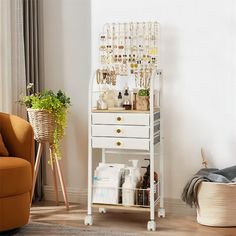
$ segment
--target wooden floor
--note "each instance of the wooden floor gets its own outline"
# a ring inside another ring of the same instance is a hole
[[[136,233],[139,235],[177,236],[192,236],[190,235],[199,236],[236,236],[236,228],[218,228],[199,225],[196,221],[195,211],[178,205],[167,207],[166,218],[157,220],[158,223],[156,232],[146,232],[146,225],[150,214],[143,212],[131,212],[109,211],[105,214],[100,214],[96,211],[94,214],[94,226],[85,226],[83,224],[86,211],[85,207],[74,204],[70,206],[70,210],[68,212],[63,205],[55,206],[54,203],[44,202],[33,206],[31,210],[31,221],[36,222],[52,223],[73,226],[83,228],[87,227],[100,228],[108,228],[120,232],[120,231]]]

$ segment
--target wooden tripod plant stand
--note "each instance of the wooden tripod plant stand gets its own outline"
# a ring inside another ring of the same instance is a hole
[[[28,108],[27,110],[29,118],[30,124],[32,125],[34,132],[34,136],[35,140],[39,143],[36,160],[34,170],[33,183],[31,199],[32,202],[36,181],[37,177],[40,163],[42,155],[43,145],[46,145],[46,143],[49,143],[50,158],[51,169],[53,177],[55,194],[56,196],[56,200],[57,206],[59,203],[58,194],[58,190],[56,172],[58,172],[58,174],[60,182],[63,195],[66,208],[69,209],[69,205],[67,195],[66,189],[63,176],[62,174],[60,162],[59,162],[55,152],[53,150],[54,136],[54,132],[56,128],[56,125],[54,117],[52,114],[44,110],[38,109],[34,109]]]
[[[54,156],[53,157],[54,153],[52,149],[52,145],[49,146],[50,155],[51,169],[53,177],[54,183],[54,187],[56,198],[56,204],[59,205],[58,193],[58,189],[57,182],[56,172],[58,172],[58,174],[60,182],[64,200],[67,210],[69,209],[69,205],[66,188],[65,185],[60,163],[56,155]],[[36,160],[34,170],[33,183],[31,200],[33,197],[35,186],[39,168],[40,163],[42,155],[43,147],[46,143],[39,142],[39,143]]]

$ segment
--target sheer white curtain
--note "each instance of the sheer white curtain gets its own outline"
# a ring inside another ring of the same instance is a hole
[[[23,0],[0,0],[0,14],[1,18],[0,23],[0,111],[8,112],[19,115],[25,117],[26,112],[24,107],[20,106],[17,102],[21,94],[25,94],[26,81],[25,74],[25,58],[24,53],[23,18]]]
[[[10,15],[11,10],[11,6],[10,1],[6,0],[0,0],[0,111],[8,112],[12,112],[12,84],[11,63],[11,13]]]

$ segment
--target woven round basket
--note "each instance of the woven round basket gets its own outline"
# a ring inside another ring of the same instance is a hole
[[[230,184],[218,183],[206,182],[202,182],[198,189],[198,199],[199,207],[197,210],[197,219],[198,223],[209,226],[228,227],[236,226],[236,185]]]
[[[42,143],[49,142],[49,144],[53,144],[54,140],[54,131],[56,127],[56,125],[54,117],[52,114],[44,110],[34,109],[28,108],[27,110],[29,118],[29,121],[33,128],[34,132],[34,136],[35,140]]]

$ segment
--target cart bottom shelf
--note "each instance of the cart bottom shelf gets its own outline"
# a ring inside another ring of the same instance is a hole
[[[94,208],[102,208],[109,209],[120,210],[135,211],[146,212],[150,212],[150,207],[146,207],[134,206],[127,206],[119,205],[107,204],[103,204],[93,203],[92,206]],[[159,206],[159,202],[160,201],[156,202],[155,207],[158,207]]]

